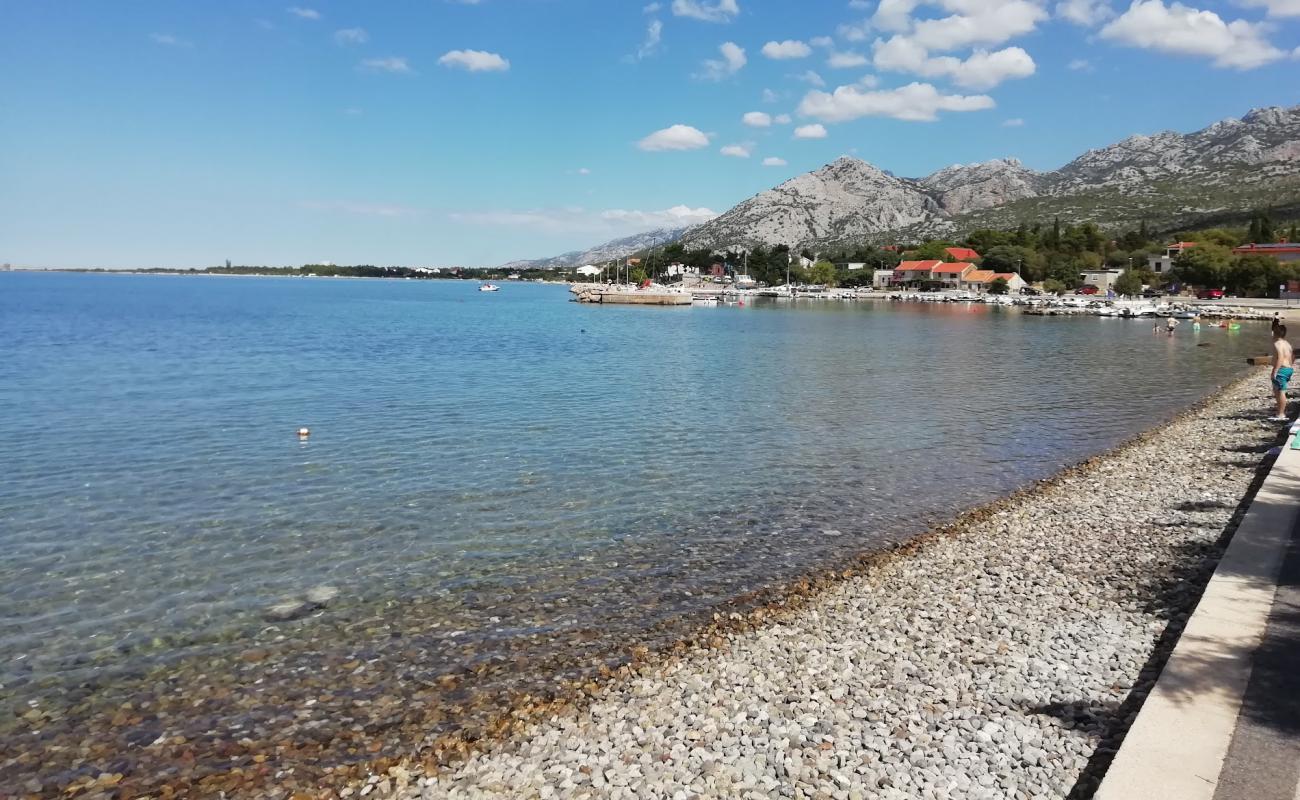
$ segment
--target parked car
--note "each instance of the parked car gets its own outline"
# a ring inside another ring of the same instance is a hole
[[[1225,295],[1224,291],[1220,289],[1203,289],[1196,294],[1199,299],[1222,299]]]
[[[1076,290],[1075,294],[1080,295],[1094,295],[1099,293],[1099,287],[1092,285],[1084,285]]]
[[[1142,293],[1143,298],[1155,298],[1164,296],[1165,292],[1159,289],[1153,288],[1147,288]]]
[[[1027,286],[1020,289],[1020,294],[1023,296],[1037,296],[1041,294],[1040,290],[1032,287]]]

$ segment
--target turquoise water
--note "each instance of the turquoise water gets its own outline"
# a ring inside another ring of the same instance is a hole
[[[633,638],[733,596],[915,533],[1148,428],[1241,372],[1245,355],[1265,351],[1267,328],[1152,336],[1150,322],[1089,318],[1041,318],[978,305],[806,302],[713,308],[622,308],[573,305],[563,287],[512,283],[489,295],[467,282],[141,276],[0,273],[0,616],[0,704],[20,707],[67,685],[116,701],[162,674],[202,660],[209,672],[256,644],[289,661],[297,650],[385,653],[391,639],[420,642],[419,655],[402,657],[433,674],[516,655]],[[262,609],[320,583],[339,587],[340,598],[307,619],[268,627]]]

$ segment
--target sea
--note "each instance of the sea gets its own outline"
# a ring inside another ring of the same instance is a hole
[[[109,769],[144,792],[163,783],[229,776],[230,765],[268,751],[312,780],[375,757],[415,753],[431,734],[482,733],[484,714],[619,665],[633,644],[663,645],[730,602],[901,541],[1150,429],[1243,373],[1245,357],[1266,350],[1267,325],[1153,334],[1151,321],[1087,317],[1036,317],[985,304],[752,300],[744,305],[662,308],[577,305],[563,286],[505,282],[500,293],[479,293],[476,282],[13,272],[0,275],[0,785],[60,786]],[[292,621],[274,621],[266,609],[324,586],[334,598]]]

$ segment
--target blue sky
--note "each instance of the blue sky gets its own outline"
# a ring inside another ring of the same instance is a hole
[[[380,3],[135,0],[131,2],[0,0],[0,260],[27,266],[207,266],[228,259],[249,264],[354,263],[475,266],[558,253],[661,225],[699,221],[787,178],[850,153],[901,175],[920,176],[947,165],[1011,156],[1039,169],[1056,168],[1083,151],[1138,133],[1196,129],[1254,107],[1300,103],[1300,0],[1174,3],[1163,0],[806,0],[659,0],[394,0]]]

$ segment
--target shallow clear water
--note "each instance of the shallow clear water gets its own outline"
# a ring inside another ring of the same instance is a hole
[[[480,294],[474,283],[0,273],[0,628],[0,700],[18,704],[54,685],[244,648],[268,637],[261,609],[322,582],[340,587],[341,597],[321,614],[274,629],[281,647],[298,637],[364,643],[368,621],[405,613],[401,624],[443,644],[431,668],[490,656],[524,637],[629,635],[753,588],[914,533],[1150,427],[1242,371],[1244,356],[1265,351],[1267,327],[1152,336],[1150,321],[1036,317],[978,305],[806,302],[714,308],[625,308],[573,305],[562,287],[508,283],[498,294]]]

